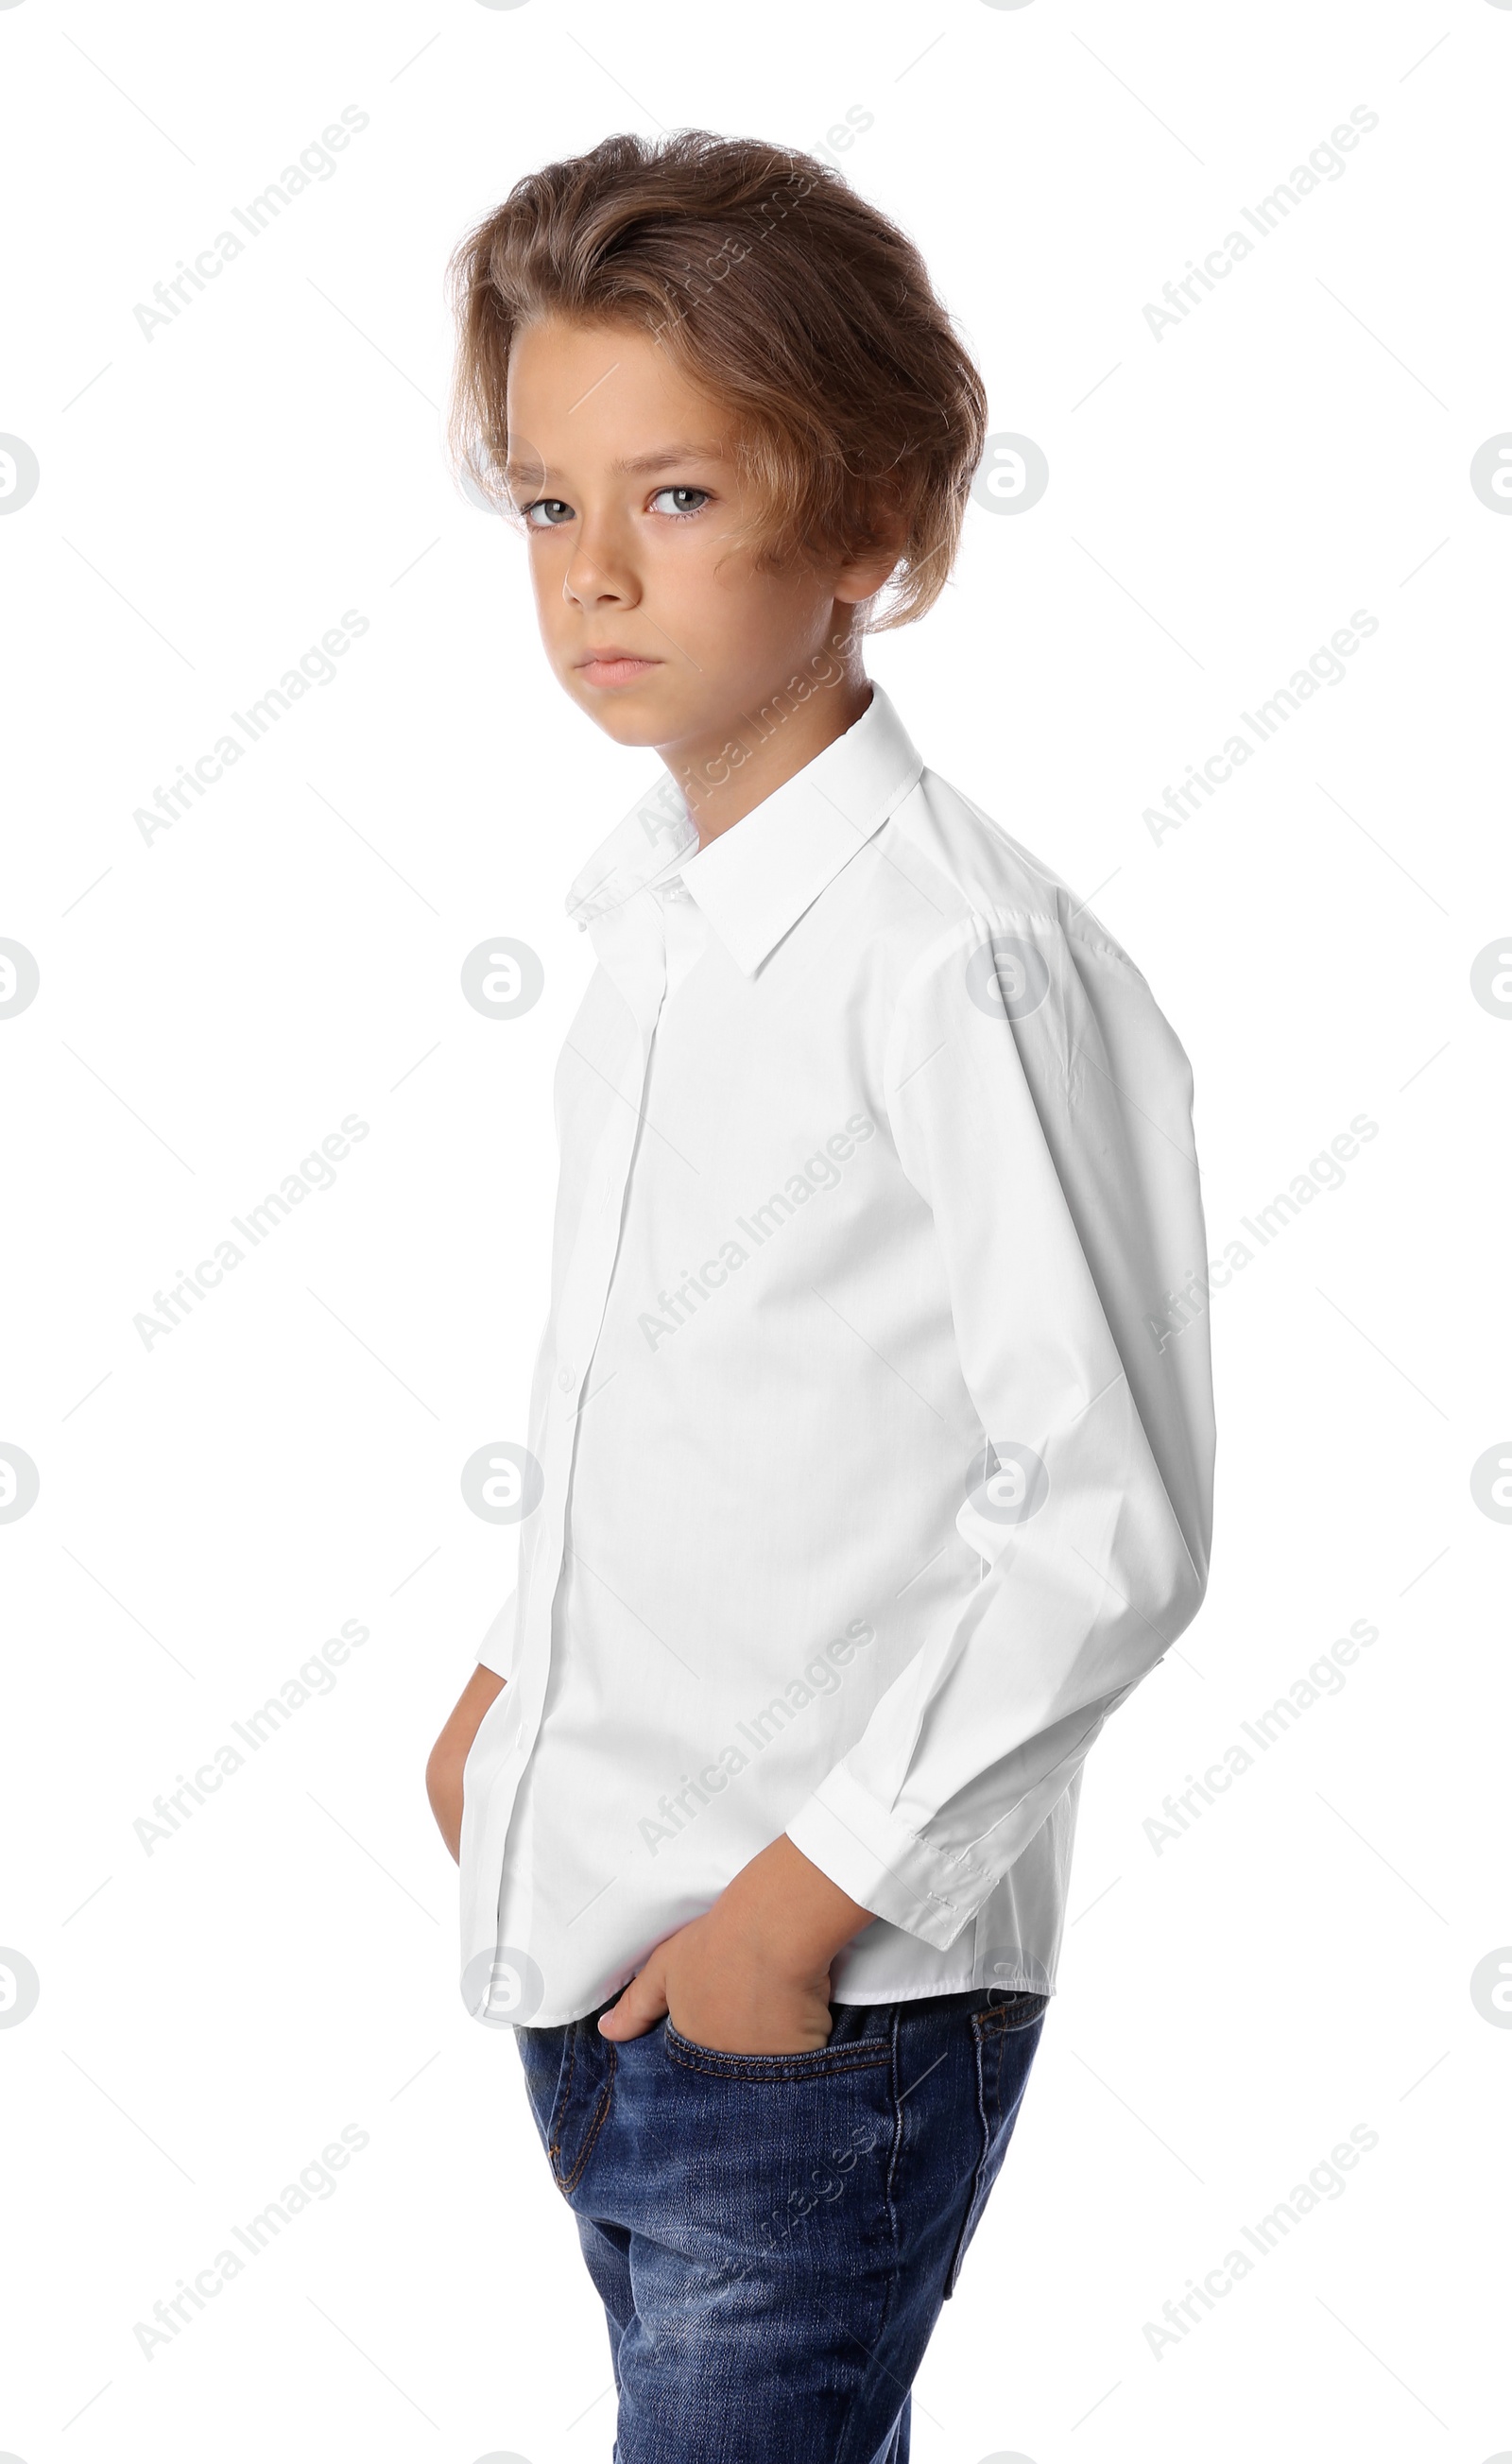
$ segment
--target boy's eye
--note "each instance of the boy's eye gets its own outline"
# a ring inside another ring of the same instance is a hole
[[[524,509],[524,518],[529,526],[539,528],[558,526],[573,517],[573,508],[563,500],[553,498],[535,500]]]
[[[653,510],[675,517],[694,515],[710,500],[710,492],[689,486],[672,486],[658,491],[650,500]]]

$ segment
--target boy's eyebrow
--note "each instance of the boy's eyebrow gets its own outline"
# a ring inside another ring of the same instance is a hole
[[[648,474],[689,460],[722,458],[721,449],[714,443],[680,444],[658,448],[639,456],[622,460],[611,466],[616,473],[630,475]]]
[[[680,444],[659,447],[640,455],[617,461],[608,467],[616,475],[646,475],[691,461],[724,459],[721,447],[711,442],[700,444]],[[517,463],[513,461],[506,464],[505,474],[507,485],[524,480],[536,487],[562,476],[549,467],[534,461]]]

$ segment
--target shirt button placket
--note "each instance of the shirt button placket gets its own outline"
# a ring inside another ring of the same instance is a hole
[[[551,1613],[563,1560],[581,1383],[601,1327],[618,1244],[619,1221],[645,1100],[652,1042],[666,981],[665,946],[658,933],[656,949],[643,951],[639,983],[626,991],[636,1014],[637,1041],[625,1057],[621,1083],[607,1117],[602,1149],[604,1167],[604,1206],[598,1223],[584,1208],[553,1333],[559,1355],[556,1383],[562,1399],[560,1410],[547,1413],[542,1446],[548,1525],[541,1534],[538,1574],[533,1576],[533,1597],[540,1602],[540,1648],[532,1667],[532,1684],[517,1742],[522,1764],[537,1731],[551,1655]]]
[[[556,1386],[566,1400],[563,1418],[576,1417],[582,1383],[602,1323],[616,1255],[620,1220],[646,1094],[649,1059],[660,1002],[659,994],[638,1020],[637,1043],[604,1132],[603,1203],[597,1215],[584,1207],[557,1335],[559,1356]],[[563,1489],[570,1487],[570,1456],[562,1473]]]

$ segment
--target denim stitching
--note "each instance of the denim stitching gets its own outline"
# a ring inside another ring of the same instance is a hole
[[[613,2040],[605,2040],[609,2046],[608,2068],[592,2124],[577,2163],[570,2173],[564,2177],[557,2161],[561,2155],[560,2127],[568,2107],[576,2063],[580,2022],[573,2025],[570,2037],[566,2077],[559,2090],[555,2120],[555,2132],[548,2154],[557,2187],[567,2197],[581,2178],[608,2112],[612,2087],[617,2068],[617,2051]]]
[[[1002,2077],[1008,2029],[1000,2025],[992,2035],[993,2053],[990,2103],[988,2122],[989,2147],[1001,2126],[1003,2118]],[[984,2105],[989,2102],[986,2091],[986,2068],[984,2064]]]
[[[892,2099],[892,2146],[889,2155],[884,2189],[895,2253],[898,2242],[898,2227],[894,2197],[896,2174],[901,2158],[905,2125],[901,2110],[902,2097],[900,2090],[900,2047],[901,2014],[899,2006],[893,2005],[889,2026],[889,2047],[891,2062],[890,2083]]]
[[[994,2004],[976,2015],[982,2035],[1000,2038],[1008,2033],[1032,2025],[1042,2013],[1048,1998],[1020,1991],[1015,1993],[1003,2004]],[[1026,2017],[1013,2020],[1010,2028],[1010,2016],[1017,2004],[1028,1999],[1039,2005]]]
[[[973,2177],[970,2196],[946,2275],[944,2299],[953,2297],[964,2258],[966,2246],[976,2209],[983,2174],[991,2150],[993,2132],[987,2110],[987,2087],[983,2057],[985,2036],[983,2023],[990,2013],[977,2013],[970,2014],[975,2059],[978,2118],[981,2125],[981,2149]],[[1000,2060],[1003,2031],[999,2029],[992,2032],[997,2041]]]
[[[557,2161],[561,2152],[559,2134],[560,2124],[567,2109],[576,2061],[578,2039],[578,2026],[575,2022],[569,2031],[565,2078],[559,2081],[552,2127],[553,2135],[548,2154],[554,2177],[561,2188],[561,2176]]]
[[[899,2048],[901,2011],[896,2003],[890,2009],[888,2036],[886,2041],[889,2062],[889,2081],[892,2111],[892,2145],[883,2191],[891,2249],[891,2262],[887,2275],[881,2317],[872,2347],[867,2352],[868,2365],[874,2360],[877,2350],[884,2344],[897,2297],[901,2267],[900,2233],[893,2192],[896,2167],[900,2158],[905,2126],[899,2092]],[[847,2451],[864,2387],[859,2382],[849,2401],[837,2453],[837,2464],[849,2464]],[[909,2390],[905,2387],[903,2401],[907,2401]]]
[[[609,2062],[593,2123],[577,2164],[572,2172],[560,2185],[564,2196],[568,2196],[582,2175],[610,2109],[613,2086],[617,2071],[617,2050],[610,2039]]]
[[[834,2049],[817,2048],[812,2054],[796,2056],[721,2056],[716,2049],[696,2047],[668,2025],[667,2039],[668,2057],[683,2067],[713,2077],[778,2083],[836,2076],[855,2070],[882,2066],[891,2058],[887,2040],[866,2040]],[[881,2050],[864,2054],[862,2043],[876,2042]],[[705,2054],[708,2059],[691,2059],[690,2054]]]

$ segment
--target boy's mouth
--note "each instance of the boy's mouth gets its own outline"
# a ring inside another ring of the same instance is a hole
[[[612,688],[636,682],[662,662],[658,659],[624,651],[613,646],[590,653],[577,664],[577,673],[589,685],[600,688]]]

